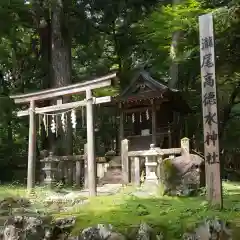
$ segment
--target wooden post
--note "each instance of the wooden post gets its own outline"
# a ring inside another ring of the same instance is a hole
[[[69,165],[68,167],[69,162],[67,161],[63,161],[64,165],[63,164],[64,168],[63,166],[64,176],[65,184],[67,184],[68,186],[69,182],[68,173],[68,169]]]
[[[88,169],[88,179],[89,195],[92,196],[96,196],[97,193],[96,188],[96,175],[95,177],[96,169],[95,153],[94,134],[93,115],[93,101],[91,89],[86,89],[86,97],[87,103],[86,103],[87,127],[87,149]]]
[[[170,124],[169,122],[168,127],[168,141],[169,145],[168,148],[171,148],[172,146],[172,137]]]
[[[75,162],[76,166],[75,165],[76,173],[76,181],[75,179],[76,183],[76,186],[79,187],[81,186],[81,168],[82,166],[81,161],[83,160],[76,160],[76,164]]]
[[[119,130],[119,137],[120,149],[121,151],[121,142],[124,138],[124,113],[122,107],[122,103],[119,104],[120,117],[120,121],[119,125],[120,123]]]
[[[154,100],[151,101],[152,105],[152,144],[156,145],[156,105]]]
[[[134,183],[136,186],[140,186],[141,177],[140,174],[141,174],[140,171],[140,158],[138,157],[134,157]]]
[[[67,176],[68,180],[68,184],[71,185],[73,184],[73,161],[68,159],[67,162],[68,160],[68,170],[67,174],[68,172],[68,178]]]
[[[130,183],[130,178],[131,170],[129,166],[128,151],[128,141],[129,140],[125,139],[121,141],[121,157],[122,167],[123,179],[123,183],[126,184]]]
[[[35,103],[33,100],[30,102],[29,115],[29,136],[28,155],[28,162],[27,181],[27,189],[30,191],[34,188],[35,184],[35,175],[36,157],[36,128],[35,109]]]
[[[202,100],[203,116],[204,138],[205,166],[206,180],[207,194],[207,198],[210,204],[218,206],[222,209],[222,186],[220,173],[219,146],[218,123],[217,98],[216,86],[215,73],[215,56],[214,45],[213,22],[213,17],[212,13],[208,13],[199,17],[200,43],[200,60],[202,83]]]
[[[88,143],[84,144],[84,188],[87,189],[88,187],[88,164],[87,149],[87,144]]]

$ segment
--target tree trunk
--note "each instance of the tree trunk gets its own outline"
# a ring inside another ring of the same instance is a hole
[[[52,5],[51,31],[52,48],[51,49],[51,64],[52,68],[51,77],[51,87],[59,87],[67,85],[71,83],[71,38],[70,34],[68,30],[68,17],[66,13],[66,5],[64,0],[56,0],[52,1]],[[61,133],[59,144],[60,150],[62,154],[72,154],[72,131],[71,126],[68,125],[67,134]],[[71,99],[66,97],[63,100],[63,102],[67,102]],[[67,122],[71,123],[70,116],[69,114]],[[72,1],[68,1],[69,5]]]
[[[177,55],[177,49],[178,43],[181,33],[180,31],[177,31],[173,33],[172,42],[170,50],[170,57],[172,60],[169,73],[170,77],[170,80],[168,86],[171,88],[177,88],[178,82],[178,64],[175,60]],[[173,0],[173,5],[177,5],[181,3],[181,0]]]
[[[170,80],[168,86],[171,88],[177,88],[178,82],[178,63],[174,61],[177,55],[177,46],[179,39],[180,35],[180,31],[176,31],[173,35],[172,42],[170,50],[170,57],[172,60],[169,73],[170,77]]]

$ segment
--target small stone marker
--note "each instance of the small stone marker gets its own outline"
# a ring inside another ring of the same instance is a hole
[[[185,137],[181,139],[181,148],[184,149],[188,154],[190,152],[189,139],[190,138]]]

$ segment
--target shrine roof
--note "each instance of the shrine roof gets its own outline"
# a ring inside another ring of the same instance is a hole
[[[129,96],[134,95],[138,95],[143,96],[141,95],[149,96],[153,96],[152,94],[157,95],[161,92],[170,91],[174,92],[178,92],[178,90],[176,89],[171,89],[167,86],[154,79],[147,71],[143,70],[135,74],[135,75],[130,83],[127,88],[126,87],[118,97],[119,99],[123,99],[128,97]]]
[[[127,88],[124,89],[119,95],[115,97],[115,101],[120,102],[132,102],[137,101],[143,99],[151,99],[162,98],[171,101],[174,106],[174,108],[176,108],[181,112],[191,112],[190,108],[187,103],[183,98],[182,96],[182,92],[176,89],[170,88],[164,84],[159,81],[154,79],[150,74],[150,73],[145,70],[143,70],[135,74],[135,75],[130,83]]]

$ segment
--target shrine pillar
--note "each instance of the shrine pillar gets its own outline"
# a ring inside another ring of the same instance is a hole
[[[121,102],[119,105],[120,114],[120,118],[119,127],[120,127],[119,132],[119,143],[120,147],[118,148],[120,148],[120,152],[122,151],[121,148],[121,142],[124,138],[124,118],[123,105]]]
[[[156,131],[157,133],[156,124],[156,104],[154,100],[151,100],[152,108],[152,144],[156,145]]]

